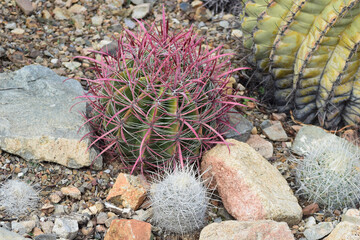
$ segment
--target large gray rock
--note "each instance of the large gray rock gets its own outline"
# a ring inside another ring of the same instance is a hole
[[[80,140],[89,130],[88,125],[82,128],[78,131],[85,121],[79,112],[85,112],[86,104],[82,103],[75,105],[70,112],[70,107],[80,100],[75,97],[83,94],[83,90],[79,82],[73,79],[63,82],[67,78],[58,76],[51,70],[45,67],[35,65],[31,65],[14,72],[0,74],[0,149],[22,157],[27,160],[36,161],[44,161],[53,162],[73,168],[79,168],[90,165],[97,155],[96,151],[92,148],[87,151],[90,141],[89,139]],[[97,158],[93,167],[101,168],[102,162],[102,158]]]
[[[20,234],[13,232],[10,231],[4,228],[0,227],[0,239],[3,240],[28,240],[28,238],[25,238],[20,235]]]

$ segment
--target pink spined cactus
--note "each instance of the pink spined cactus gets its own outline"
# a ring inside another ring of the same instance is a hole
[[[91,111],[85,116],[94,130],[83,137],[90,137],[95,140],[91,143],[101,149],[100,155],[107,151],[116,155],[132,173],[136,169],[157,169],[165,167],[179,165],[183,167],[188,163],[198,162],[203,152],[218,142],[227,144],[222,135],[231,127],[229,123],[227,113],[232,110],[234,106],[244,106],[239,103],[239,99],[248,98],[237,94],[229,83],[230,76],[233,72],[247,68],[232,69],[230,65],[230,54],[220,54],[221,46],[211,50],[207,47],[202,47],[203,39],[198,37],[192,28],[176,33],[170,32],[168,22],[163,11],[162,22],[158,28],[155,24],[150,25],[139,21],[140,31],[135,32],[125,29],[118,39],[118,46],[115,53],[110,53],[106,51],[94,51],[94,55],[99,54],[102,58],[77,57],[88,60],[95,65],[91,68],[96,74],[96,79],[85,79],[89,86],[89,91],[84,95],[79,97],[86,100],[91,107]]]

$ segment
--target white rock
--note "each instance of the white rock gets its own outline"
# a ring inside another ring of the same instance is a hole
[[[102,24],[103,20],[103,16],[95,16],[91,18],[92,24],[95,26],[100,26]]]
[[[243,32],[241,30],[237,29],[233,29],[231,33],[232,38],[233,37],[240,38],[243,36]]]
[[[8,29],[15,29],[16,27],[16,23],[15,22],[12,22],[5,24],[5,28]]]
[[[144,1],[142,0],[131,0],[132,3],[136,5],[139,5],[144,3]]]
[[[76,220],[63,218],[56,218],[55,221],[53,229],[53,233],[57,234],[60,237],[68,239],[73,239],[76,237],[79,230],[78,223]]]
[[[11,33],[16,34],[24,34],[25,30],[20,28],[16,28],[12,30]]]
[[[53,12],[55,19],[60,20],[65,20],[69,19],[69,12],[68,14],[67,10],[59,8],[60,7],[56,7],[53,11]]]
[[[146,3],[138,5],[133,8],[132,17],[132,18],[141,19],[145,17],[146,17],[146,16],[150,11],[150,5],[151,7],[150,3]]]
[[[81,63],[77,62],[63,62],[62,64],[67,68],[72,71],[73,71],[77,68],[81,66]]]

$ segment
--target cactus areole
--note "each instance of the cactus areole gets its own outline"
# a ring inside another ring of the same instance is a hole
[[[264,71],[269,71],[274,80],[275,88],[275,100],[281,110],[293,109],[294,117],[306,123],[318,123],[327,128],[333,128],[343,124],[359,124],[360,118],[360,56],[359,52],[360,36],[360,0],[248,0],[246,4],[243,17],[242,28],[244,32],[244,45],[252,51],[257,67]]]
[[[150,26],[142,22],[138,22],[140,31],[134,32],[125,29],[119,38],[116,53],[96,52],[99,58],[79,57],[93,62],[97,80],[85,79],[89,85],[89,92],[83,96],[92,108],[91,112],[86,116],[89,123],[93,125],[95,131],[87,134],[96,140],[92,142],[102,150],[100,154],[107,152],[114,153],[132,172],[136,169],[158,168],[179,164],[183,167],[187,161],[197,161],[202,152],[216,143],[226,143],[222,135],[230,127],[226,113],[232,110],[234,106],[241,105],[238,100],[245,97],[237,95],[229,84],[229,79],[232,72],[243,69],[230,69],[229,54],[220,54],[220,47],[211,50],[207,47],[202,47],[202,39],[198,38],[192,29],[176,33],[171,33],[163,12],[163,18],[159,28],[154,24]]]

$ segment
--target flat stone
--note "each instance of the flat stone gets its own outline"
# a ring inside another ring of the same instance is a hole
[[[194,19],[197,21],[201,21],[206,22],[210,20],[211,20],[212,16],[212,15],[211,11],[203,6],[201,6],[196,8],[195,13]]]
[[[11,33],[20,35],[23,34],[24,34],[25,30],[20,28],[16,28],[12,30]]]
[[[30,15],[34,10],[34,8],[31,2],[32,1],[26,0],[16,0],[16,3],[19,7],[25,14],[26,15]]]
[[[252,240],[266,240],[270,239],[283,240],[295,240],[287,224],[283,222],[277,222],[269,220],[263,220],[261,221],[226,221],[219,223],[213,223],[207,226],[201,231],[199,240],[217,240],[221,239]]]
[[[270,142],[262,138],[258,135],[250,135],[250,138],[245,142],[253,148],[261,155],[265,158],[269,158],[273,156],[273,144]]]
[[[225,28],[226,29],[230,27],[230,23],[228,21],[224,20],[223,20],[219,22],[219,26]]]
[[[51,233],[54,226],[54,223],[52,221],[48,221],[42,222],[40,220],[40,224],[41,228],[45,234],[49,234]]]
[[[103,16],[93,16],[91,19],[92,24],[95,26],[101,26],[101,25],[103,21]]]
[[[122,219],[117,219],[112,221],[110,227],[105,236],[104,240],[124,239],[145,240],[150,240],[151,236],[151,224],[144,222],[136,220],[130,219],[132,220]]]
[[[233,128],[228,130],[229,132],[224,136],[228,139],[234,139],[239,141],[246,142],[249,138],[251,134],[251,131],[253,127],[252,123],[239,113],[228,113],[230,125],[236,129],[236,132]]]
[[[108,218],[107,214],[104,212],[100,212],[97,216],[96,218],[97,222],[97,224],[105,224],[105,222]]]
[[[233,29],[231,32],[231,36],[237,38],[241,38],[243,36],[243,32],[241,30],[237,29]]]
[[[72,198],[80,200],[81,198],[81,193],[79,189],[73,186],[69,186],[67,187],[63,187],[61,188],[61,192],[63,195],[72,197]]]
[[[56,235],[54,234],[42,234],[37,236],[36,235],[35,240],[56,240]]]
[[[16,28],[16,23],[14,22],[10,22],[6,24],[5,25],[5,29],[11,29],[12,30]]]
[[[71,13],[76,14],[80,14],[86,12],[87,9],[83,6],[78,4],[75,4],[73,5],[67,10]]]
[[[330,234],[333,229],[334,228],[332,223],[330,222],[321,222],[321,223],[314,225],[304,231],[304,236],[305,236],[307,240],[316,240],[321,239]]]
[[[146,196],[147,191],[146,190],[146,186],[144,186],[143,181],[139,177],[127,174],[120,173],[117,178],[115,183],[107,196],[106,200],[109,201],[119,207],[128,208],[135,210],[137,210],[143,202]]]
[[[73,239],[76,237],[79,230],[78,223],[76,220],[64,218],[56,218],[55,221],[53,229],[53,233],[57,234],[57,236],[68,239]]]
[[[140,209],[136,211],[135,210],[135,215],[131,217],[134,219],[141,221],[146,221],[152,217],[153,213],[153,208],[150,208],[146,210]]]
[[[277,121],[271,121],[267,120],[262,123],[261,126],[263,132],[270,140],[277,141],[287,141],[288,139],[288,137],[285,131],[282,126],[281,122]]]
[[[136,5],[139,5],[144,3],[144,1],[142,0],[131,0],[132,3]]]
[[[70,18],[68,11],[65,9],[61,9],[63,8],[56,7],[53,11],[54,17],[55,19],[60,20],[66,20]]]
[[[25,238],[19,234],[18,233],[12,232],[4,228],[0,227],[0,232],[1,240],[30,240],[27,238]]]
[[[36,222],[33,220],[29,220],[31,221],[23,221],[19,222],[13,221],[11,222],[11,226],[12,230],[22,235],[24,235],[26,233],[31,233],[33,229],[36,225]]]
[[[314,147],[312,146],[317,146],[320,141],[324,138],[336,138],[340,140],[341,141],[347,141],[345,140],[334,135],[335,134],[328,133],[323,129],[319,127],[310,125],[306,125],[302,127],[301,127],[295,138],[291,149],[293,153],[300,155],[303,155],[309,152]]]
[[[76,29],[79,30],[83,28],[85,24],[85,19],[84,15],[78,14],[74,15],[73,16],[72,14],[71,19],[74,23]]]
[[[305,207],[304,207],[302,211],[303,211],[303,216],[308,216],[313,214],[319,211],[320,209],[317,203],[313,203],[309,205],[308,205]]]
[[[136,23],[133,21],[127,18],[125,18],[124,21],[125,25],[130,29],[134,29],[136,27]],[[117,49],[117,45],[118,45],[116,41],[116,47]]]
[[[359,240],[360,238],[360,225],[355,224],[348,222],[340,222],[340,223],[336,225],[336,226],[329,236],[323,239],[325,240]]]
[[[286,181],[279,171],[273,166],[251,147],[247,144],[229,138],[230,147],[230,154],[227,145],[219,144],[204,154],[201,164],[201,171],[206,173],[203,176],[204,179],[212,179],[210,188],[216,187],[227,211],[238,220],[246,221],[251,220],[271,220],[287,222],[290,226],[296,224],[302,219],[302,210]]]
[[[147,15],[150,11],[151,4],[149,3],[143,3],[145,4],[141,4],[134,6],[132,14],[132,18],[139,19],[141,19],[147,16]]]
[[[74,99],[85,92],[78,81],[70,79],[64,82],[67,78],[58,76],[51,69],[37,65],[30,65],[14,72],[0,74],[0,97],[1,101],[0,108],[0,149],[13,154],[20,156],[28,161],[40,162],[45,161],[57,163],[72,168],[79,168],[91,165],[98,153],[93,149],[87,150],[90,143],[90,139],[79,140],[90,131],[87,125],[78,130],[85,123],[85,119],[79,114],[86,111],[86,107],[85,103],[74,104],[82,100]],[[97,169],[101,169],[102,165],[102,158],[97,158],[93,166]]]
[[[106,0],[106,2],[109,6],[109,7],[117,9],[115,8],[122,8],[122,6],[124,2],[124,0]]]

